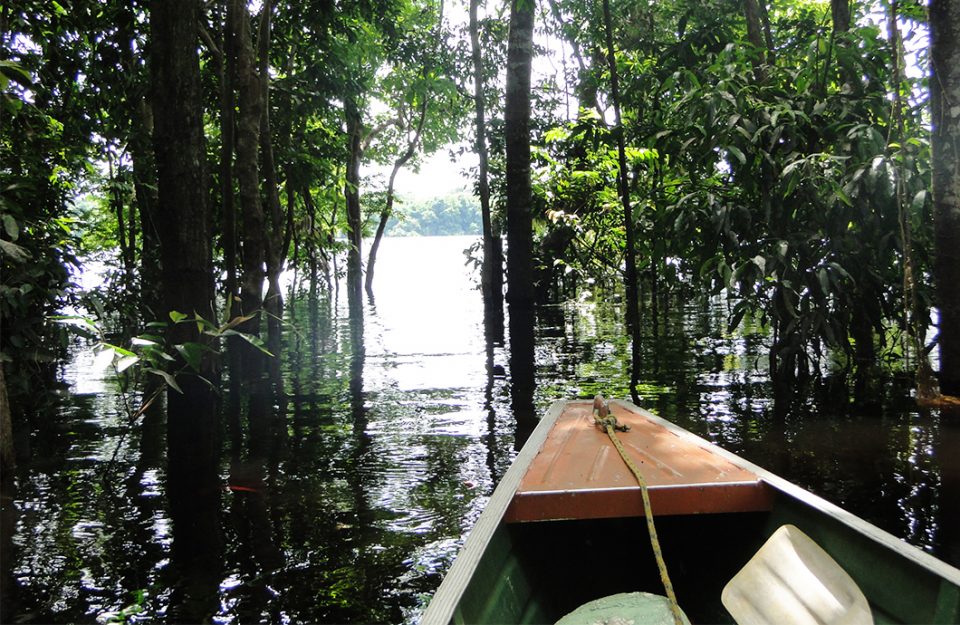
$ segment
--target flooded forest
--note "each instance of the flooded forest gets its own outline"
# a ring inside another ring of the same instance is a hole
[[[672,0],[654,3],[625,0],[370,0],[337,2],[273,0],[0,0],[0,621],[7,623],[417,623],[499,481],[551,402],[602,395],[628,400],[832,502],[953,566],[960,566],[960,21],[960,0]]]

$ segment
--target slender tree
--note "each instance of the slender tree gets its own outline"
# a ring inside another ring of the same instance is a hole
[[[632,339],[631,380],[631,394],[634,401],[639,402],[636,389],[637,376],[640,354],[639,301],[636,265],[636,238],[633,211],[631,206],[624,131],[622,123],[619,78],[613,38],[613,28],[609,0],[603,0],[602,6],[606,49],[610,75],[611,99],[614,111],[617,142],[618,164],[618,185],[622,208],[626,250],[625,257],[625,285],[627,314],[625,319]]]
[[[286,260],[290,237],[289,219],[281,205],[271,123],[269,53],[271,40],[273,1],[267,0],[261,10],[258,38],[259,73],[262,102],[259,135],[261,162],[262,195],[266,207],[264,211],[266,228],[262,235],[264,239],[266,272],[268,285],[264,308],[268,315],[268,346],[272,353],[279,354],[281,342],[283,302],[280,278]],[[279,385],[279,361],[275,358],[269,361],[272,379]]]
[[[763,67],[764,61],[769,62],[769,56],[772,52],[767,45],[767,41],[764,36],[761,11],[759,3],[759,0],[744,0],[743,4],[744,14],[746,20],[748,40],[753,47],[757,54],[763,55],[753,57],[754,70],[758,81],[764,81],[766,76],[766,71]]]
[[[483,61],[479,38],[478,11],[479,0],[470,0],[469,15],[469,24],[474,81],[474,100],[476,115],[475,124],[476,128],[475,147],[479,160],[479,166],[477,188],[481,206],[484,251],[481,280],[485,307],[490,322],[488,326],[494,331],[495,339],[502,339],[503,315],[503,301],[502,246],[499,230],[495,230],[491,215],[489,177],[489,162],[487,142],[486,116],[484,96]]]
[[[344,193],[346,199],[348,248],[347,257],[347,279],[348,297],[351,313],[355,314],[362,311],[362,216],[359,191],[360,185],[360,168],[363,151],[363,130],[362,117],[355,96],[347,95],[344,101],[344,113],[346,125],[348,145],[348,157]]]
[[[237,89],[238,107],[235,140],[235,175],[239,191],[242,272],[241,277],[241,313],[252,316],[242,329],[249,334],[260,335],[260,311],[263,299],[263,284],[266,253],[264,242],[265,220],[260,194],[260,167],[258,151],[263,102],[262,84],[257,73],[247,4],[242,0],[230,0],[232,5],[228,14],[231,24],[232,45],[236,55],[234,82]],[[246,351],[244,360],[245,370],[244,377],[251,380],[262,373],[262,360],[258,351],[251,348]]]
[[[960,0],[932,0],[930,4],[931,46],[931,66],[930,95],[932,114],[933,191],[936,256],[934,267],[940,311],[939,331],[940,349],[940,390],[947,395],[960,396],[960,274]]]
[[[370,248],[365,276],[365,289],[368,294],[372,294],[372,286],[377,255],[381,241],[393,209],[395,198],[395,181],[399,172],[416,153],[427,117],[427,112],[429,101],[429,94],[424,94],[419,111],[415,129],[409,139],[405,150],[394,163],[389,177],[385,205],[381,213],[373,240]]]

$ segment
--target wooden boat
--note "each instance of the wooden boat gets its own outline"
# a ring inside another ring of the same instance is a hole
[[[645,523],[638,485],[604,432],[594,424],[592,402],[557,402],[549,409],[494,492],[458,556],[423,615],[423,625],[454,623],[553,623],[581,605],[605,596],[635,591],[663,594]],[[815,495],[628,402],[611,401],[610,411],[631,429],[617,436],[646,479],[660,544],[680,606],[693,623],[735,622],[720,599],[724,588],[775,532],[784,525],[799,528],[841,568],[862,592],[875,623],[960,623],[960,571]]]

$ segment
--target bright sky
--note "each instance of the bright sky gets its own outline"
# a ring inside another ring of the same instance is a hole
[[[452,163],[447,149],[443,149],[423,161],[418,174],[408,167],[403,169],[398,173],[395,185],[398,194],[411,200],[418,201],[446,195],[453,192],[470,190],[473,186],[467,175],[469,168],[478,166],[478,157],[472,152],[466,153]],[[369,176],[380,175],[380,182],[377,186],[381,188],[385,185],[392,167],[367,165],[361,171],[365,184],[369,185]],[[373,187],[365,186],[367,190]]]

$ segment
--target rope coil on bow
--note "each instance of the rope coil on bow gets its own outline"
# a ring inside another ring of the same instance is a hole
[[[615,431],[627,432],[631,428],[627,424],[619,424],[615,416],[610,413],[609,407],[601,395],[597,395],[594,400],[593,411],[594,423],[607,433],[624,462],[633,474],[640,487],[648,532],[659,572],[670,606],[675,625],[684,625],[684,620],[665,563],[654,523],[651,503],[646,482],[639,468],[634,461],[630,458]]]

